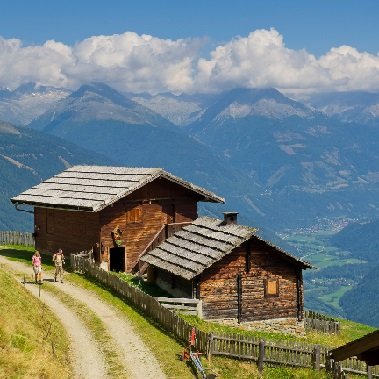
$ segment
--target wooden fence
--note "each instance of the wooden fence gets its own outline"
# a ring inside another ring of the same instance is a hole
[[[29,246],[33,247],[35,246],[34,241],[33,234],[28,232],[6,231],[0,231],[0,245],[14,245]]]
[[[309,330],[314,330],[326,333],[333,334],[340,334],[340,323],[336,320],[332,318],[313,311],[306,310],[304,317],[305,324],[305,328]]]
[[[299,342],[285,341],[278,342],[261,340],[256,338],[239,335],[207,333],[196,329],[196,340],[195,349],[206,354],[209,359],[214,355],[220,355],[257,362],[259,368],[263,369],[263,365],[276,366],[274,365],[321,369],[331,365],[328,359],[328,352],[326,347]],[[163,329],[173,334],[185,344],[193,327],[174,312],[160,304],[157,299],[144,293],[139,289],[130,285],[113,274],[100,268],[91,260],[82,255],[71,255],[71,262],[73,270],[89,275],[113,290],[126,299],[131,304],[152,319],[161,325]],[[367,376],[367,365],[353,357],[340,363],[343,371]],[[379,378],[379,372],[378,367],[371,370],[372,378]]]

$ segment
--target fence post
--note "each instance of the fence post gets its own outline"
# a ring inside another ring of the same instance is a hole
[[[213,335],[211,332],[209,335],[208,333],[207,353],[207,357],[208,361],[211,361],[212,352],[213,342]]]
[[[259,350],[258,365],[258,369],[260,374],[262,374],[264,365],[265,353],[265,340],[260,340],[259,345]]]
[[[346,378],[346,374],[343,370],[342,366],[340,362],[334,362],[334,368],[333,372],[334,376],[332,376],[336,379],[344,379]]]
[[[326,372],[331,372],[332,370],[332,361],[329,354],[329,351],[326,352],[325,361],[325,368]]]
[[[197,312],[197,316],[201,319],[203,318],[203,311],[202,300],[199,300],[199,301],[196,307]]]
[[[312,363],[313,369],[319,371],[320,369],[320,346],[318,345],[316,345],[313,350],[312,359]]]
[[[372,373],[372,366],[367,365],[367,373],[368,379],[372,379],[373,378]]]

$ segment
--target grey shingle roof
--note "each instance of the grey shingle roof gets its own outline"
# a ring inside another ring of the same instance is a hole
[[[213,193],[184,180],[169,173],[160,168],[140,168],[118,167],[96,166],[74,166],[51,178],[23,192],[17,196],[11,198],[12,203],[27,204],[39,206],[81,210],[88,211],[99,211],[107,206],[128,195],[152,181],[158,178],[163,178],[180,185],[200,195],[203,201],[224,203],[224,199],[218,196]]]
[[[140,260],[189,280],[198,275],[228,254],[235,248],[239,246],[244,242],[249,240],[253,236],[277,250],[283,257],[304,268],[308,268],[312,266],[287,253],[269,242],[264,240],[257,235],[257,229],[247,226],[233,224],[229,225],[224,225],[222,220],[206,217],[201,217],[166,240],[160,245],[140,258]]]

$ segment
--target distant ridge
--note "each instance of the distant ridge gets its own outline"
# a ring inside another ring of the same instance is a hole
[[[203,205],[203,212],[213,215],[226,207],[245,211],[241,217],[247,223],[264,223],[264,215],[270,212],[270,205],[264,206],[259,195],[261,189],[242,172],[232,166],[217,154],[190,136],[183,130],[149,109],[129,99],[125,99],[123,95],[103,84],[96,84],[83,86],[66,98],[57,103],[53,108],[31,123],[29,127],[64,138],[82,147],[104,154],[122,166],[160,167],[176,175],[226,197],[226,206]]]
[[[8,123],[0,122],[0,171],[1,175],[0,202],[0,230],[33,231],[33,219],[29,213],[17,212],[10,202],[11,197],[49,177],[75,164],[113,164],[112,160],[96,153],[85,150],[59,138],[22,127],[17,127]]]

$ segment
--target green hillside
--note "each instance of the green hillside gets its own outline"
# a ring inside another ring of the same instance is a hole
[[[379,275],[378,277],[379,264],[370,266],[370,270],[360,281],[354,288],[347,292],[341,297],[340,304],[344,311],[352,320],[374,326],[379,327]]]
[[[374,220],[363,224],[354,223],[347,226],[331,238],[331,241],[334,245],[349,251],[351,255],[359,259],[365,259],[368,263],[363,268],[357,285],[350,290],[343,294],[340,300],[340,304],[345,313],[350,318],[356,321],[379,327],[379,278],[378,274],[379,266],[379,220]],[[350,277],[355,273],[350,271]]]
[[[0,378],[43,378],[47,379],[58,378],[64,379],[72,378],[69,364],[69,343],[67,334],[60,324],[48,309],[18,283],[11,275],[0,268],[0,351]],[[45,327],[51,323],[50,334],[46,339],[42,337],[47,335]],[[54,351],[51,347],[54,342]]]
[[[379,219],[364,223],[353,223],[348,225],[338,233],[331,238],[331,243],[340,248],[350,251],[355,257],[372,262],[377,262],[379,257]]]

